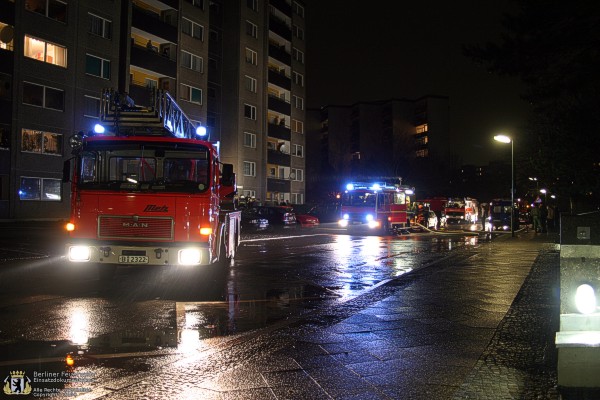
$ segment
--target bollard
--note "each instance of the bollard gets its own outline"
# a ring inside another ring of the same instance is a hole
[[[599,306],[600,294],[600,212],[579,215],[561,215],[560,222],[560,331],[556,333],[555,343],[558,350],[558,363],[557,370],[559,391],[565,395],[576,393],[578,397],[585,393],[600,391],[600,310]]]

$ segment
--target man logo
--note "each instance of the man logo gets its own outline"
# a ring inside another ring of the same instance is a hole
[[[26,376],[24,371],[20,371],[10,371],[10,375],[5,378],[4,383],[4,393],[8,395],[27,395],[31,393],[32,389],[31,384],[31,380]]]

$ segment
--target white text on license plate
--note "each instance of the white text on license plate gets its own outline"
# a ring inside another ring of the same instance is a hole
[[[121,256],[123,255],[119,256],[119,263],[132,264],[146,264],[150,261],[149,260],[147,256]]]

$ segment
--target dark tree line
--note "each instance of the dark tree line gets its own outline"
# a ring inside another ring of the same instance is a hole
[[[533,115],[528,124],[525,141],[527,150],[520,154],[522,166],[562,198],[570,200],[570,205],[577,211],[598,207],[600,196],[600,2],[577,0],[515,0],[518,11],[504,18],[502,39],[496,43],[474,44],[465,47],[465,54],[486,67],[492,73],[519,77],[528,89],[521,95],[532,105]]]

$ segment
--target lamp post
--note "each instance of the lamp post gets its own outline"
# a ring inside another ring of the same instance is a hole
[[[511,143],[511,216],[510,220],[511,224],[511,236],[513,237],[515,236],[514,221],[514,142],[511,137],[504,135],[494,135],[494,140],[504,143]]]

